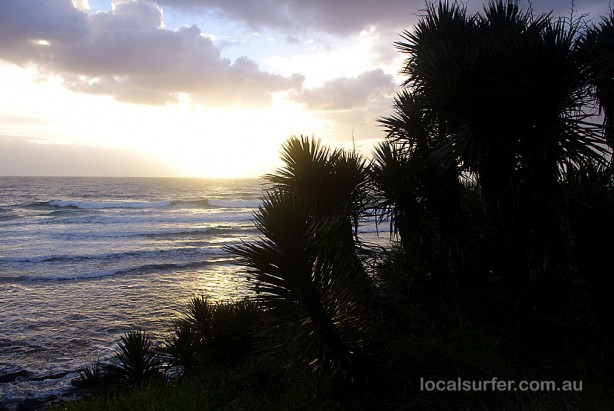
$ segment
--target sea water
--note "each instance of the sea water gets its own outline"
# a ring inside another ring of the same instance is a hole
[[[256,238],[257,233],[251,220],[258,205],[263,185],[262,180],[144,179],[118,178],[50,178],[0,177],[0,377],[10,382],[0,383],[0,404],[10,405],[27,398],[47,398],[70,391],[71,381],[86,364],[110,358],[118,336],[131,329],[143,329],[162,339],[170,333],[173,319],[192,296],[203,295],[215,300],[227,300],[251,294],[245,274],[223,247]]]
[[[208,180],[204,179],[0,177],[0,382],[0,404],[10,408],[25,399],[46,399],[71,393],[71,381],[85,365],[110,359],[117,340],[126,331],[141,328],[160,340],[170,337],[173,322],[191,297],[203,295],[213,300],[222,301],[251,295],[249,277],[224,246],[255,240],[259,236],[251,219],[259,204],[264,184],[263,180]]]

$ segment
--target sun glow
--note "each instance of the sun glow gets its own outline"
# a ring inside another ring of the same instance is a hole
[[[157,146],[163,148],[167,157],[175,164],[179,165],[189,176],[210,177],[256,177],[270,171],[278,165],[278,151],[282,141],[294,133],[313,133],[320,125],[298,106],[289,103],[281,96],[276,96],[275,100],[270,108],[208,108],[200,106],[178,106],[171,109],[176,117],[173,123],[180,126],[172,128],[176,135],[170,139],[168,135],[160,136]]]
[[[289,102],[283,93],[275,94],[271,106],[263,108],[236,107],[214,108],[202,106],[182,96],[177,103],[160,106],[121,103],[108,96],[85,95],[68,90],[58,78],[42,78],[35,70],[3,65],[0,69],[0,78],[12,78],[10,84],[0,81],[2,87],[7,93],[0,99],[1,133],[6,136],[40,143],[128,149],[160,160],[167,170],[170,165],[180,176],[201,177],[257,177],[275,168],[278,163],[278,153],[281,143],[292,134],[317,134],[323,125],[312,117],[299,105]],[[26,122],[28,132],[24,133]]]

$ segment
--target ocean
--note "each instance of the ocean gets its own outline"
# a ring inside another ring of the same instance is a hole
[[[191,297],[203,295],[217,301],[239,298],[253,294],[244,270],[223,246],[259,238],[251,218],[258,207],[265,181],[256,179],[226,180],[165,178],[104,178],[0,177],[0,405],[10,409],[26,399],[70,398],[73,394],[72,380],[84,366],[109,359],[113,353],[116,342],[125,331],[143,329],[159,341],[171,336],[173,322]],[[376,240],[374,224],[365,223],[360,231]]]
[[[71,381],[85,365],[110,358],[119,335],[129,330],[140,328],[161,339],[170,336],[173,320],[191,297],[202,294],[214,300],[226,300],[250,295],[246,277],[231,255],[223,250],[223,246],[257,238],[257,233],[251,220],[263,188],[263,180],[244,180],[92,178],[0,177],[0,404],[9,407],[24,399],[46,399],[71,393]]]

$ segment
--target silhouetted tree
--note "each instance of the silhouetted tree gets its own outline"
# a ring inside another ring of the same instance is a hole
[[[409,91],[402,92],[395,101],[396,115],[382,120],[392,138],[417,147],[425,138],[425,129],[431,141],[427,164],[432,163],[429,174],[434,175],[439,170],[458,170],[476,180],[486,207],[495,216],[499,231],[511,241],[501,244],[508,256],[498,268],[513,280],[534,283],[570,276],[568,229],[565,200],[559,186],[564,168],[602,159],[603,149],[600,128],[589,120],[594,114],[588,65],[578,41],[580,28],[575,22],[521,11],[516,1],[491,1],[480,14],[469,15],[462,4],[443,2],[429,6],[413,31],[405,31],[396,47],[407,56],[403,71],[408,77],[404,84]],[[421,153],[409,153],[414,156],[423,157]],[[398,127],[403,122],[409,127]],[[428,125],[421,128],[414,124]]]
[[[255,224],[263,236],[260,240],[230,248],[249,268],[258,296],[257,301],[265,310],[270,323],[265,337],[270,350],[280,350],[298,344],[303,354],[301,360],[305,360],[311,365],[351,379],[359,375],[361,354],[365,348],[369,325],[365,304],[372,289],[372,283],[355,252],[357,247],[353,227],[364,206],[367,171],[364,160],[355,154],[323,147],[318,141],[293,137],[284,144],[281,155],[286,165],[266,178],[274,184],[264,195],[263,204],[255,215]]]
[[[614,14],[607,17],[603,17],[598,25],[589,27],[583,39],[583,45],[589,64],[592,85],[603,115],[605,137],[610,149],[614,149],[614,74],[614,31]]]

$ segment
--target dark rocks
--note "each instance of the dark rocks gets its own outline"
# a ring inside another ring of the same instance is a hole
[[[31,381],[40,381],[52,379],[59,379],[64,377],[70,372],[68,371],[58,373],[44,376],[43,377],[31,378]]]
[[[8,374],[0,375],[0,383],[8,383],[15,382],[17,378],[22,377],[27,378],[30,374],[28,371],[24,370],[20,370],[20,371],[9,373]]]
[[[55,394],[53,395],[43,395],[37,398],[5,398],[0,405],[0,411],[43,411],[48,409],[51,404],[56,404],[74,399],[75,393],[73,389],[59,396]],[[18,384],[22,381],[33,381],[38,382],[48,380],[58,380],[67,376],[70,371],[66,371],[35,377],[30,371],[22,370],[12,372],[0,375],[0,384]]]

